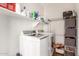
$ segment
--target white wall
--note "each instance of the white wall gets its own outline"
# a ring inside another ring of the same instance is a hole
[[[73,5],[75,4],[69,3],[51,3],[49,4],[48,2],[47,4],[43,4],[44,6],[44,16],[47,18],[62,18],[62,12],[64,11],[73,10],[75,6]]]
[[[0,57],[2,55],[6,55],[4,56],[8,55],[8,44],[9,38],[8,40],[9,32],[9,23],[8,25],[9,22],[8,17],[5,15],[0,14]]]
[[[77,54],[79,57],[79,3],[78,3],[76,4],[75,5],[75,9],[77,13]]]
[[[58,43],[56,42],[64,44],[64,35],[65,29],[64,28],[65,24],[64,26],[64,20],[60,20],[58,21],[53,21],[51,22],[51,26],[50,30],[51,28],[50,32],[53,33],[55,33],[55,42]]]
[[[10,19],[10,25],[9,23],[10,27],[10,41],[9,48],[10,46],[9,51],[9,55],[16,55],[16,54],[19,50],[19,38],[21,31],[26,30],[33,30],[32,24],[33,23],[26,20],[28,19],[22,19],[14,17],[10,17],[9,21]]]
[[[33,24],[34,22],[27,21],[27,19],[25,19],[14,17],[4,15],[0,15],[0,56],[3,55],[3,56],[6,55],[7,57],[7,55],[11,56],[15,56],[18,51],[19,53],[19,36],[21,31],[24,30],[35,30],[33,28]]]

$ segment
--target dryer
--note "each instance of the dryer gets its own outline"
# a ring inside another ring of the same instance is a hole
[[[51,49],[50,51],[51,47],[50,40],[51,42],[50,37],[52,37],[52,33],[51,36],[49,34],[45,33],[41,33],[35,34],[37,33],[24,34],[24,32],[22,32],[20,38],[20,54],[24,56],[49,56],[51,51]]]

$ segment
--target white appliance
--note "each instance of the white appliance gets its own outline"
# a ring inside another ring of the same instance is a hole
[[[27,34],[27,33],[22,32],[20,38],[20,54],[23,56],[49,56],[51,52],[50,48],[51,50],[51,43],[50,40],[51,42],[49,34],[45,33],[41,33],[37,35],[35,33],[31,33],[31,32]],[[52,35],[51,34],[51,36],[52,36]]]

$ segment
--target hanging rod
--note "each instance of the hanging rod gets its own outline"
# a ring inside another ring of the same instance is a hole
[[[65,19],[62,18],[51,18],[47,20],[51,21],[60,21]]]

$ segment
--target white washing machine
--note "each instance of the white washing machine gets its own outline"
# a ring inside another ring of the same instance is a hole
[[[51,52],[50,48],[51,50],[51,46],[50,42],[51,40],[50,39],[50,35],[46,33],[39,33],[37,36],[35,33],[25,34],[22,32],[20,38],[20,54],[23,56],[49,56]],[[51,36],[52,36],[52,35],[51,34]]]

